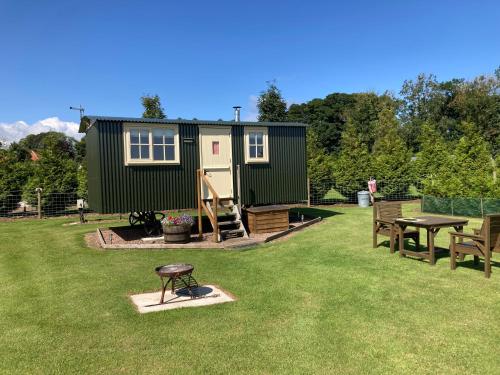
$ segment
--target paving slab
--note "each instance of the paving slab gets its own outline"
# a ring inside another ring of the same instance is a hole
[[[139,313],[145,313],[169,310],[181,308],[205,306],[235,301],[235,298],[215,285],[204,285],[192,289],[195,298],[191,298],[186,289],[178,290],[173,294],[170,290],[166,291],[163,304],[159,303],[161,296],[161,291],[131,295],[130,297],[132,302],[136,307]]]

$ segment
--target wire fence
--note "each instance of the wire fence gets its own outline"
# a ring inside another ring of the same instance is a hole
[[[51,192],[45,193],[42,191],[38,193],[35,191],[32,193],[27,194],[20,191],[11,191],[7,192],[0,192],[0,217],[14,218],[17,217],[52,217],[79,214],[78,201],[80,198],[78,192]],[[83,208],[84,213],[91,212],[85,204]]]
[[[46,192],[42,190],[39,194],[36,191],[28,193],[19,191],[0,192],[0,217],[14,218],[15,217],[50,217],[71,215],[79,213],[77,202],[81,198],[76,191],[68,192]],[[319,183],[311,183],[309,187],[309,194],[307,204],[314,205],[354,204],[358,203],[357,189],[350,187],[340,186],[332,180]],[[419,184],[409,185],[390,185],[379,182],[377,191],[374,195],[376,200],[397,200],[401,201],[419,199],[421,196]],[[84,206],[83,212],[92,212],[88,207]],[[303,205],[307,202],[295,202]]]
[[[422,212],[441,214],[456,216],[483,217],[488,214],[500,213],[500,199],[488,198],[473,198],[459,197],[453,198],[437,197],[426,195],[422,197]]]
[[[358,191],[364,190],[368,191],[368,185],[363,189],[340,186],[332,180],[327,182],[317,183],[312,182],[309,187],[309,201],[310,205],[354,204],[358,204]],[[419,199],[422,195],[422,188],[421,184],[417,183],[409,185],[407,184],[387,184],[383,182],[377,182],[377,192],[373,193],[375,200],[404,201]]]

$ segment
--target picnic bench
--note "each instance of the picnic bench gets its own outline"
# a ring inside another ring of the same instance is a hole
[[[404,241],[405,238],[409,238],[414,241],[417,249],[419,248],[419,230],[405,229],[402,237],[399,237],[400,235],[395,224],[395,220],[402,217],[402,208],[401,203],[395,202],[377,202],[373,204],[373,248],[378,248],[378,235],[388,236],[390,239],[390,252],[394,254],[395,248],[395,243],[399,238],[403,238],[403,241],[399,241],[400,243]]]
[[[408,255],[429,260],[430,265],[435,265],[436,259],[435,237],[442,228],[453,227],[457,233],[463,233],[463,226],[468,225],[468,220],[459,218],[455,218],[432,216],[420,216],[415,218],[399,218],[394,221],[400,236],[403,236],[404,231],[409,227],[421,228],[427,230],[427,251],[413,251],[405,249],[403,241],[399,241],[399,251],[400,257],[404,257]],[[438,251],[448,251],[448,249],[439,248]]]
[[[473,255],[474,259],[474,264],[478,264],[481,256],[484,260],[484,267],[485,277],[489,278],[491,274],[491,262],[492,252],[500,252],[500,214],[492,214],[486,216],[480,230],[474,230],[474,234],[467,234],[459,232],[450,232],[450,265],[452,270],[455,270],[457,265],[457,256],[460,256],[460,260],[464,259],[465,255]],[[470,240],[465,242],[462,240]]]

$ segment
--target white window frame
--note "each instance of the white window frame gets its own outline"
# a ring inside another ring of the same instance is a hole
[[[180,164],[180,146],[178,125],[174,124],[170,125],[162,124],[151,124],[129,123],[124,123],[123,126],[124,162],[126,166],[133,165],[176,165]],[[174,160],[153,160],[153,129],[171,129],[174,133]],[[149,159],[132,159],[131,156],[130,129],[147,130],[149,135]]]
[[[260,163],[269,163],[269,154],[268,131],[268,127],[244,127],[244,136],[245,158],[245,164]],[[250,157],[250,148],[249,150],[250,142],[250,133],[254,133],[256,132],[261,132],[263,136],[263,157]]]

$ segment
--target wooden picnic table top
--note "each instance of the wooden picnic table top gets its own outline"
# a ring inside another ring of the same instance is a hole
[[[459,218],[451,217],[429,216],[417,216],[419,217],[411,218],[399,218],[395,220],[395,223],[399,225],[403,225],[424,228],[437,228],[441,227],[462,226],[468,224],[468,220]],[[414,219],[416,220],[410,220]]]

